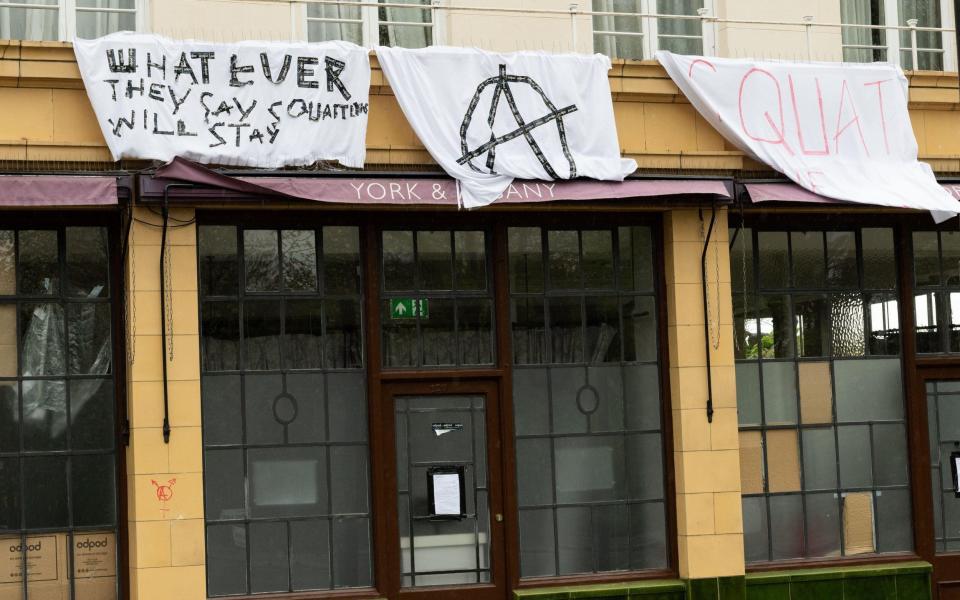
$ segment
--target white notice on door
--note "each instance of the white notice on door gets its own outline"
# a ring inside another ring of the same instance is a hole
[[[960,496],[960,453],[954,453],[952,456],[954,463],[953,468],[954,476],[954,480],[956,487],[955,493]]]
[[[461,515],[460,475],[457,473],[434,473],[432,476],[433,480],[434,496],[434,515]]]

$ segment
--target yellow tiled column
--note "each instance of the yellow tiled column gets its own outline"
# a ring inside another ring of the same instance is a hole
[[[670,380],[672,407],[676,485],[679,568],[681,577],[691,579],[735,576],[744,574],[744,563],[734,360],[733,356],[731,292],[726,209],[719,209],[707,257],[709,334],[705,331],[701,280],[701,256],[711,214],[709,206],[702,209],[681,209],[668,212],[664,221],[664,232]],[[707,421],[707,376],[705,338],[710,347],[714,413],[712,424]]]
[[[146,208],[136,208],[126,271],[128,290],[128,401],[131,437],[127,455],[127,491],[128,503],[131,600],[198,600],[206,598],[204,541],[199,338],[196,229],[191,223],[194,213],[193,209],[172,209],[167,250],[169,254],[167,356],[163,356],[161,340],[160,281],[161,218]],[[163,442],[163,363],[167,359],[170,435],[169,445]]]

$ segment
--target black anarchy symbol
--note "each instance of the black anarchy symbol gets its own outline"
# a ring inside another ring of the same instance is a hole
[[[500,64],[499,75],[485,80],[479,85],[470,103],[460,129],[462,156],[456,161],[461,165],[466,164],[475,171],[483,172],[471,161],[486,152],[486,168],[489,173],[495,173],[494,168],[497,146],[521,136],[525,138],[529,146],[544,169],[551,178],[558,179],[559,177],[531,133],[534,129],[555,120],[563,153],[569,164],[570,178],[576,178],[576,165],[567,143],[563,117],[577,110],[576,104],[557,109],[538,84],[528,76],[506,75],[506,64]],[[468,149],[467,132],[483,91],[490,85],[496,85],[492,98],[487,122],[491,131],[489,141],[472,150]],[[520,113],[509,83],[526,84],[538,94],[548,109],[548,113],[528,123]],[[492,131],[501,94],[505,97],[518,128],[508,133],[498,136]]]

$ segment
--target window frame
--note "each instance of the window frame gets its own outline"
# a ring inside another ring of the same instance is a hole
[[[29,4],[3,6],[1,7],[14,9],[19,8],[31,8],[47,10],[57,10],[58,14],[56,39],[50,41],[71,41],[77,37],[77,12],[105,13],[135,13],[135,32],[146,32],[147,25],[148,0],[135,0],[135,5],[133,9],[96,8],[88,7],[79,7],[76,0],[58,0],[56,5]],[[3,5],[3,0],[0,0],[0,5]]]
[[[930,500],[930,485],[929,451],[924,377],[955,377],[960,367],[960,355],[925,355],[916,353],[913,302],[914,293],[912,263],[912,232],[936,229],[926,214],[906,215],[866,213],[857,209],[845,214],[822,210],[752,208],[748,204],[736,212],[730,210],[729,229],[738,229],[743,221],[752,228],[786,230],[889,227],[893,230],[896,261],[901,341],[900,355],[902,366],[906,424],[912,533],[914,542],[912,550],[898,553],[870,554],[847,557],[832,557],[789,559],[745,564],[747,573],[759,573],[795,569],[899,563],[920,560],[932,561],[937,558],[934,554],[932,504]],[[956,226],[948,223],[943,224],[948,231]]]
[[[206,209],[197,211],[198,225],[230,225],[245,228],[307,228],[317,225],[355,225],[360,227],[360,256],[365,278],[362,282],[368,417],[371,423],[383,421],[383,402],[391,385],[415,382],[438,387],[465,380],[499,382],[503,501],[505,521],[504,539],[506,563],[505,583],[510,591],[577,584],[615,583],[676,577],[679,569],[674,470],[672,405],[667,337],[668,328],[662,215],[646,206],[638,210],[607,204],[600,206],[549,211],[534,207],[521,211],[507,207],[481,213],[462,214],[452,210],[418,212],[396,207],[378,212],[353,209],[335,213],[310,209],[268,214],[264,209],[228,210]],[[652,235],[653,293],[657,299],[657,368],[661,381],[660,398],[667,556],[666,568],[523,578],[518,575],[520,565],[515,445],[512,398],[512,337],[510,327],[510,298],[506,228],[527,226],[562,229],[583,229],[626,226],[630,225],[650,226]],[[381,231],[398,229],[482,229],[488,232],[495,321],[495,364],[485,367],[383,368],[381,357],[381,306],[386,296],[381,292],[379,247]],[[374,597],[388,590],[393,565],[389,562],[394,541],[387,526],[392,498],[377,478],[373,480],[372,532],[373,580],[371,588],[309,592],[310,597]],[[374,447],[383,445],[377,429],[370,428],[372,474],[393,468]]]
[[[122,253],[120,249],[121,221],[119,214],[114,212],[88,212],[67,211],[53,215],[38,218],[36,211],[14,211],[5,215],[1,229],[19,232],[27,230],[52,230],[57,232],[60,252],[65,251],[65,234],[67,227],[100,228],[105,229],[108,256],[106,265],[109,289],[108,298],[98,301],[110,307],[110,320],[111,368],[108,376],[101,376],[110,378],[114,404],[113,448],[109,453],[114,457],[115,473],[115,523],[112,527],[86,526],[45,527],[30,529],[5,530],[3,536],[20,536],[21,540],[32,537],[61,533],[71,537],[76,534],[104,532],[109,529],[115,537],[116,590],[119,598],[128,597],[130,589],[128,570],[128,503],[127,448],[129,444],[129,427],[127,405],[127,336],[124,326],[124,304],[127,293]],[[1,297],[8,303],[52,302],[65,306],[71,303],[62,286],[57,294],[42,296],[20,294],[19,269],[16,273],[16,293]],[[78,451],[69,448],[65,450],[19,452],[20,456],[56,456],[109,455],[104,451]],[[18,363],[16,376],[5,378],[23,381],[20,371],[20,331],[17,335]],[[68,382],[91,377],[82,375],[72,377],[66,372],[62,378]],[[64,272],[66,256],[57,256],[60,273]],[[76,588],[72,583],[76,579],[71,573],[68,577],[71,590]],[[75,297],[72,302],[86,303],[81,297]]]
[[[600,34],[615,38],[619,35],[636,36],[642,37],[643,56],[638,59],[624,59],[628,60],[653,60],[656,52],[660,49],[659,32],[659,24],[660,16],[646,16],[642,18],[640,33],[611,31]],[[710,56],[716,53],[715,44],[715,32],[712,21],[701,19],[701,36],[703,55]],[[657,0],[636,0],[639,7],[639,14],[648,15],[657,15]],[[715,0],[701,0],[707,15],[715,15]],[[594,40],[598,33],[591,17],[591,44],[595,45]],[[594,52],[599,52],[594,48]]]
[[[359,20],[316,17],[310,17],[308,7],[312,3],[303,1],[295,3],[291,8],[292,14],[295,23],[299,22],[303,24],[300,40],[309,43],[309,23],[314,22],[359,23],[361,28],[361,39],[358,45],[371,50],[379,44],[379,30],[381,23],[379,16],[379,6],[372,4],[378,0],[358,0],[361,15]],[[414,6],[410,8],[422,8],[430,11],[432,18],[432,24],[423,26],[432,29],[431,46],[437,46],[446,44],[446,20],[441,12],[442,8],[438,0],[430,0],[430,4],[425,4],[420,7]],[[332,6],[347,6],[357,3],[345,0],[341,4]]]
[[[883,29],[886,44],[872,48],[886,50],[886,61],[904,67],[901,52],[910,50],[901,47],[900,35],[903,30],[895,29]],[[956,35],[951,35],[947,32],[940,32],[942,52],[935,52],[943,56],[943,67],[942,72],[952,72],[958,69],[957,42]],[[899,0],[883,0],[883,26],[890,28],[900,27]],[[948,0],[940,0],[940,27],[948,29],[953,28],[955,23],[954,8],[954,3]],[[841,61],[843,50],[849,47],[858,47],[844,44],[841,38]],[[842,22],[841,31],[849,25]]]

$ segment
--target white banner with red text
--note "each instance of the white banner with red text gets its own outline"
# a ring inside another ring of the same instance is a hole
[[[908,111],[908,83],[901,69],[892,64],[796,63],[677,55],[661,51],[655,56],[697,111],[731,143],[813,193],[845,201],[882,206],[929,210],[938,222],[960,213],[960,204],[937,183],[930,165],[918,161],[918,149]]]

